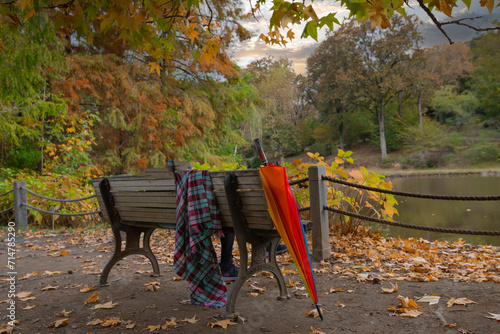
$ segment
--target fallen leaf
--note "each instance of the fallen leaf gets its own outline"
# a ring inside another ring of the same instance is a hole
[[[29,310],[34,308],[36,306],[34,305],[30,305],[28,303],[26,307],[21,307],[23,311],[24,310]]]
[[[164,323],[161,327],[162,330],[169,330],[169,326],[176,326],[178,325],[175,318],[172,319],[168,321],[167,319],[165,323],[165,325]]]
[[[56,290],[59,288],[59,284],[58,286],[53,286],[47,285],[49,286],[46,286],[39,290],[43,291]]]
[[[151,325],[147,327],[143,330],[149,330],[150,332],[150,333],[156,330],[157,330],[161,329],[161,325],[157,325],[155,326]]]
[[[418,316],[422,314],[423,313],[415,309],[409,309],[404,312],[400,314],[399,315],[399,316],[404,317],[413,317],[413,318]]]
[[[32,292],[33,291],[30,291],[26,292],[21,292],[15,295],[19,299],[21,299],[31,296]]]
[[[48,325],[48,327],[58,328],[64,326],[68,324],[69,318],[65,318],[53,322]]]
[[[98,320],[97,318],[87,323],[86,325],[92,326],[96,326],[101,324],[103,321],[99,319]]]
[[[135,328],[136,324],[137,323],[133,322],[130,321],[122,326],[126,329],[131,329]]]
[[[388,282],[391,284],[392,288],[382,288],[383,293],[387,293],[388,294],[393,293],[397,291],[398,291],[398,286],[396,282],[395,286],[392,282]]]
[[[463,297],[461,298],[456,298],[452,297],[447,303],[447,306],[450,307],[453,305],[462,305],[473,304],[477,304],[477,303],[468,299]]]
[[[24,275],[19,279],[23,280],[28,278],[32,276],[35,276],[39,274],[39,272],[31,272],[33,273],[29,273]]]
[[[109,302],[101,304],[97,304],[91,309],[111,309],[117,306],[118,304],[119,303],[114,303],[111,301],[109,301]]]
[[[101,324],[102,327],[114,327],[118,325],[123,322],[119,317],[115,317],[110,319],[106,318]]]
[[[488,313],[492,316],[486,316],[486,318],[495,319],[493,320],[500,321],[500,314],[489,313],[488,311]]]
[[[306,315],[314,318],[319,317],[319,313],[317,309],[314,309],[309,312],[305,312]]]
[[[237,325],[238,323],[233,322],[229,319],[224,319],[226,320],[221,320],[214,323],[208,323],[207,326],[211,326],[211,328],[214,328],[215,326],[219,326],[225,329],[227,329],[227,326],[230,325]]]
[[[312,334],[326,334],[325,332],[318,328],[315,328],[311,326],[311,330],[307,333]]]
[[[172,280],[175,281],[180,281],[184,279],[181,277],[173,277]]]
[[[451,328],[456,326],[456,323],[452,324],[448,323],[443,326],[445,327],[451,327]]]
[[[65,256],[69,255],[69,252],[63,248],[62,247],[59,251],[59,255],[61,256]]]
[[[99,299],[98,294],[100,293],[96,291],[90,296],[87,300],[88,301],[82,302],[85,304],[94,303],[98,301]]]
[[[201,319],[197,318],[196,319],[196,315],[192,318],[186,318],[182,320],[179,321],[181,321],[188,322],[192,324],[198,323],[197,322]]]
[[[330,295],[331,293],[344,292],[343,288],[340,288],[334,289],[332,286],[329,291]]]
[[[53,275],[62,274],[62,272],[60,271],[47,271],[47,270],[41,275],[46,275],[51,276]]]
[[[266,288],[264,287],[259,287],[253,284],[252,285],[251,283],[250,288],[252,288],[254,292],[262,293],[265,292]]]
[[[73,312],[73,310],[69,311],[66,311],[64,308],[63,311],[59,312],[61,313],[56,313],[56,316],[62,317],[66,317]]]
[[[436,304],[439,302],[440,298],[440,296],[432,296],[426,295],[417,300],[417,302],[425,303],[428,302],[430,306],[431,305]]]
[[[95,286],[88,287],[88,286],[86,283],[85,286],[80,289],[79,291],[83,293],[86,293],[91,291]]]
[[[160,286],[159,288],[160,282],[152,282],[144,284],[146,287],[146,291],[152,291],[152,292],[161,290]]]

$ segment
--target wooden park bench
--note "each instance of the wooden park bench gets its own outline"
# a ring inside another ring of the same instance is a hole
[[[114,254],[101,273],[99,285],[103,286],[107,285],[108,275],[117,262],[129,255],[144,255],[151,261],[154,276],[160,274],[158,262],[150,247],[150,237],[156,228],[176,228],[176,198],[174,174],[167,169],[149,169],[137,176],[119,176],[94,178],[93,183],[101,210],[110,221],[115,241]],[[247,279],[258,272],[267,271],[273,273],[277,280],[280,292],[278,299],[285,299],[289,298],[283,276],[276,260],[276,247],[280,240],[280,236],[275,228],[267,210],[267,202],[258,170],[243,170],[230,172],[210,172],[224,232],[234,231],[240,252],[240,268],[238,276],[230,292],[226,308],[226,314],[233,314],[238,293]],[[251,261],[249,266],[247,247],[247,243],[251,243]],[[271,243],[269,255],[266,259],[266,246]],[[125,235],[125,246],[122,245],[122,234]],[[306,222],[306,227],[310,228],[313,222]]]

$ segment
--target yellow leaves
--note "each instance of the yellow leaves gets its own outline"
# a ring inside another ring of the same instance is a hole
[[[179,321],[187,322],[193,324],[197,323],[200,319],[196,317],[196,315],[191,318],[186,318],[182,320]]]
[[[49,285],[47,286],[46,286],[40,289],[42,291],[56,290],[59,289],[59,285],[57,286],[53,286]]]
[[[439,0],[439,10],[443,12],[443,13],[451,18],[452,16],[452,11],[453,7],[457,7],[456,2],[456,0]]]
[[[27,306],[23,307],[20,308],[23,310],[28,310],[32,309],[37,305],[31,305],[27,304]]]
[[[83,303],[85,304],[94,303],[98,301],[99,299],[98,294],[100,293],[96,291],[84,302]]]
[[[46,270],[42,275],[45,275],[50,276],[62,274],[62,272],[60,271],[50,271]]]
[[[417,302],[424,303],[428,302],[430,306],[431,305],[436,304],[439,302],[440,298],[439,296],[435,296],[433,295],[429,296],[427,295],[417,300]]]
[[[311,328],[309,332],[307,333],[312,334],[326,334],[325,332],[318,328],[315,328],[311,326]]]
[[[391,26],[387,13],[386,3],[380,0],[373,0],[371,9],[369,11],[370,18],[372,25],[372,29],[376,26],[378,26],[383,29],[390,28]]]
[[[83,293],[86,293],[91,291],[95,286],[91,286],[89,287],[86,283],[79,291]]]
[[[305,312],[305,314],[309,317],[316,318],[320,316],[318,310],[316,309],[314,309],[308,312]],[[321,310],[322,312],[322,309]]]
[[[63,317],[68,317],[73,311],[74,310],[68,311],[67,312],[64,308],[63,311],[59,312],[61,313],[56,313],[56,316]]]
[[[397,298],[400,302],[399,308],[395,308],[391,306],[388,307],[389,310],[394,312],[398,314],[399,316],[404,317],[416,317],[422,314],[423,313],[417,310],[419,306],[413,300],[403,296],[399,295]]]
[[[109,302],[101,304],[97,304],[92,307],[92,309],[111,309],[117,306],[118,305],[117,301],[116,303],[114,303],[111,301],[109,301]]]
[[[57,328],[62,327],[68,324],[69,318],[65,318],[53,322],[48,325],[48,327]]]
[[[150,67],[150,73],[154,71],[156,71],[159,77],[160,75],[160,71],[161,73],[162,68],[158,62],[151,62],[148,64]]]
[[[477,303],[466,298],[456,298],[452,297],[447,303],[447,307],[450,307],[454,305],[462,305],[473,304],[477,304]]]
[[[32,295],[32,291],[27,291],[29,292],[21,292],[16,294],[16,297],[21,300],[26,298]]]
[[[329,291],[330,294],[334,293],[343,292],[344,292],[343,288],[336,288],[336,289],[332,287],[331,287]]]
[[[492,14],[493,8],[494,8],[494,4],[495,0],[480,0],[480,5],[487,8],[490,14]]]
[[[211,328],[217,327],[215,326],[221,327],[225,329],[230,325],[236,325],[239,323],[233,322],[229,319],[225,319],[213,323],[211,322],[208,323],[207,326],[211,326]]]
[[[146,291],[152,291],[152,292],[161,290],[160,286],[159,288],[160,282],[152,282],[144,284],[146,287]]]
[[[114,317],[109,319],[107,317],[101,324],[102,327],[113,327],[118,326],[120,323],[124,322],[118,317]]]
[[[397,282],[394,286],[394,284],[390,282],[390,283],[392,287],[390,288],[382,288],[383,293],[387,293],[388,294],[393,293],[398,291],[398,287]]]

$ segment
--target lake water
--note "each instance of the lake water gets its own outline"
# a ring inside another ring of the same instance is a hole
[[[428,226],[469,230],[500,230],[500,201],[460,201],[421,199],[417,198],[397,196],[399,216],[393,218],[397,222]],[[433,177],[429,176],[409,177],[398,177],[388,178],[393,184],[393,190],[414,193],[438,195],[469,196],[500,196],[500,176],[469,176],[445,176]],[[420,237],[430,240],[444,240],[455,241],[462,237],[468,243],[484,245],[484,244],[500,246],[500,236],[482,236],[431,232],[383,225],[389,229],[389,235],[394,237],[399,236],[403,238],[414,237]]]

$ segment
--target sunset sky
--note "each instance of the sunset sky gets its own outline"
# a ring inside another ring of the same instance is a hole
[[[304,25],[296,25],[293,29],[295,33],[296,39],[285,47],[267,45],[258,39],[259,34],[267,32],[271,15],[268,10],[263,9],[261,14],[256,15],[258,21],[254,18],[245,20],[242,24],[252,32],[253,36],[250,40],[236,44],[233,50],[233,58],[239,65],[243,67],[250,62],[256,59],[270,55],[276,58],[287,57],[293,61],[296,74],[305,74],[306,70],[306,59],[326,36],[327,28],[323,28],[318,34],[319,43],[311,38],[304,39],[300,39]],[[415,9],[407,9],[407,15],[415,14],[423,20],[420,30],[425,38],[424,46],[431,46],[436,44],[447,43],[446,39],[425,14],[422,10],[418,9],[416,1],[410,0],[410,6]],[[487,26],[488,22],[493,19],[500,20],[500,11],[497,9],[493,11],[493,15],[490,15],[486,9],[479,6],[479,0],[474,0],[469,12],[464,5],[454,8],[453,15],[454,19],[469,17],[483,16],[483,19],[475,20],[476,24]],[[333,1],[316,1],[312,5],[320,17],[329,12],[337,12],[336,18],[342,23],[343,18],[347,17],[348,12],[333,4]],[[450,26],[445,28],[449,35],[453,41],[466,41],[471,39],[477,32],[464,27],[456,26]],[[436,17],[443,21],[447,18],[444,14],[437,13]],[[251,7],[247,1],[245,10],[249,12]],[[269,9],[273,3],[269,2],[266,5]]]

